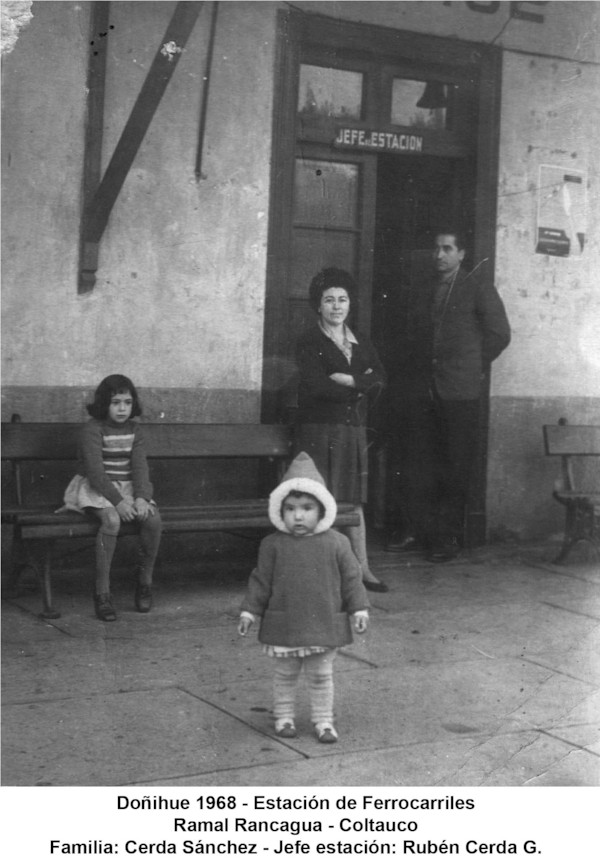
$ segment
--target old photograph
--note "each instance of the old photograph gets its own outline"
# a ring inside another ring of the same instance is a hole
[[[600,783],[600,2],[251,2],[2,1],[2,787],[123,787],[123,798],[201,791],[215,799],[225,788],[296,788],[309,798],[327,787],[388,788],[392,799],[411,786],[455,811],[465,788],[588,788]],[[277,854],[318,853],[314,826],[305,841],[274,835]],[[243,827],[212,828],[214,839],[246,846]],[[358,838],[392,846],[382,828],[366,824]],[[67,851],[55,840],[56,854],[116,854],[105,849]],[[369,801],[368,822],[383,819]]]

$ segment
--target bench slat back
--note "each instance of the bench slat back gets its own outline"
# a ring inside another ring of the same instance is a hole
[[[544,436],[546,455],[566,456],[570,455],[593,456],[600,456],[600,426],[585,425],[544,425]]]
[[[193,424],[179,423],[174,424],[142,423],[148,458],[284,457],[290,454],[290,429],[284,425],[238,424]],[[73,460],[77,455],[77,445],[81,423],[35,423],[18,422],[14,423],[2,423],[2,460]]]

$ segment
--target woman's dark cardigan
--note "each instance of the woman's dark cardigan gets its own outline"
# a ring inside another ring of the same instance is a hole
[[[358,342],[352,345],[352,358],[350,363],[333,341],[324,334],[317,324],[299,338],[297,349],[297,362],[299,370],[298,405],[297,424],[343,424],[361,426],[366,424],[368,405],[367,396],[377,397],[385,384],[385,373],[374,347],[364,335],[353,331]],[[355,380],[355,389],[338,384],[329,378],[335,372],[350,374]]]

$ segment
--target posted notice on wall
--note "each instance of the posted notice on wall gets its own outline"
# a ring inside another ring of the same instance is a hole
[[[48,791],[33,787],[2,790],[4,825],[2,848],[5,864],[63,865],[160,863],[218,865],[236,863],[264,865],[303,864],[369,864],[373,867],[397,864],[508,865],[596,867],[598,856],[597,822],[600,790],[589,787],[430,787],[363,787],[167,788],[145,786],[130,788],[59,788]]]
[[[586,180],[584,172],[568,168],[550,165],[540,165],[539,169],[536,253],[564,257],[581,257],[585,249],[587,215],[586,190]]]

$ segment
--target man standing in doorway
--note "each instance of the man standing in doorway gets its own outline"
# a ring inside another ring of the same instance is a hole
[[[465,256],[465,240],[456,227],[449,226],[436,232],[433,250],[433,278],[416,288],[414,305],[408,317],[412,387],[411,418],[399,444],[408,452],[398,457],[410,469],[404,475],[404,511],[409,526],[404,528],[405,538],[387,545],[389,550],[425,549],[427,559],[433,562],[444,562],[457,556],[464,542],[463,527],[471,474],[477,452],[481,392],[489,365],[510,343],[510,328],[503,303],[495,288],[484,280],[477,266],[468,273],[461,265]]]

